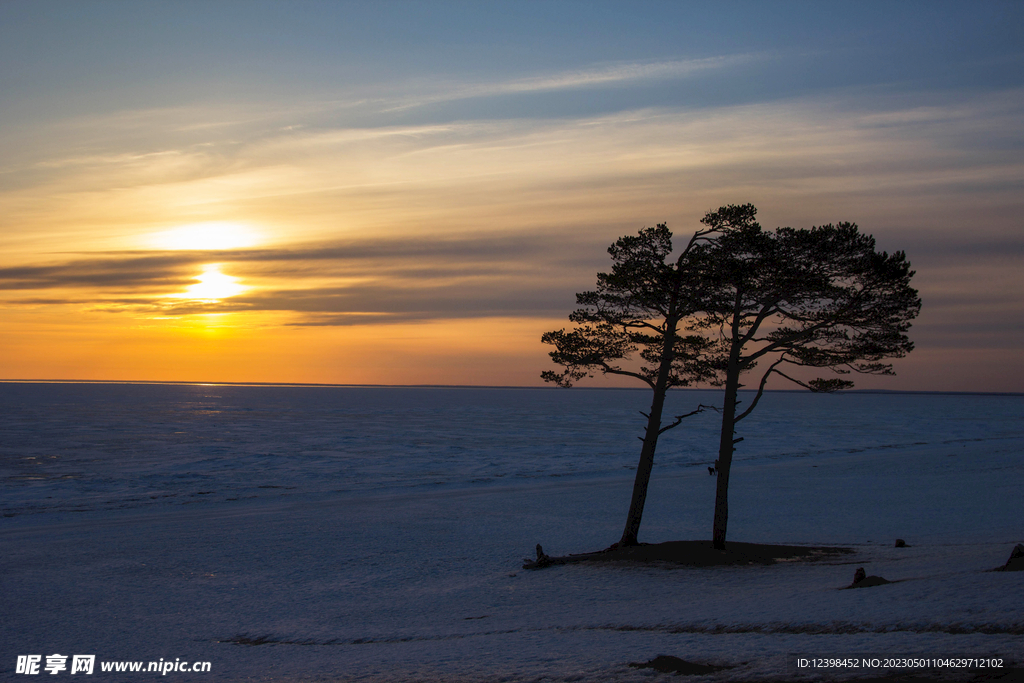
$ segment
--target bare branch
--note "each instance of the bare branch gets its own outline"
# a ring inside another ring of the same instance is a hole
[[[815,393],[830,393],[835,391],[853,386],[853,382],[837,379],[826,380],[820,378],[807,383],[791,377],[775,369],[776,373],[793,382]]]
[[[763,306],[749,328],[747,333],[740,339],[740,344],[745,344],[749,342],[756,333],[762,323],[776,311],[777,300]]]
[[[613,374],[627,376],[641,380],[652,388],[654,388],[655,382],[647,377],[638,373],[629,371],[623,370],[602,364],[603,371],[608,374]]]
[[[785,339],[779,340],[745,357],[752,361],[771,353],[784,352],[789,350],[800,341],[809,337],[818,331],[835,325],[833,321],[826,321],[803,329]]]
[[[774,371],[784,378],[792,382],[809,390],[813,389],[808,384],[798,379],[792,377],[786,374],[781,371]]]
[[[686,414],[675,416],[673,422],[666,426],[661,428],[658,433],[659,435],[679,425],[686,418],[700,413],[707,409],[715,410],[717,412],[719,411],[717,407],[700,404],[697,409]]]
[[[777,373],[776,366],[784,362],[785,356],[783,355],[771,365],[763,375],[761,379],[757,393],[750,406],[742,413],[735,418],[735,422],[739,422],[751,413],[757,405],[763,394],[765,386],[769,376],[773,371]]]
[[[676,261],[676,267],[681,268],[685,257],[698,242],[705,242],[712,241],[705,236],[713,233],[720,232],[720,230],[716,228],[708,228],[710,229],[696,231],[684,249],[680,254]]]
[[[620,323],[623,328],[648,328],[661,335],[664,331],[662,326],[658,326],[646,321],[640,319],[632,321]]]

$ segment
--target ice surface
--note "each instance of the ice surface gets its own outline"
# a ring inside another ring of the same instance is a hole
[[[0,677],[13,680],[17,654],[95,654],[101,660],[210,660],[212,674],[168,673],[168,681],[396,681],[675,680],[626,665],[662,654],[735,667],[697,680],[816,680],[792,669],[792,655],[996,655],[1024,661],[1024,573],[993,572],[1022,538],[1024,396],[770,394],[743,428],[731,485],[730,540],[855,547],[855,556],[824,563],[704,569],[573,565],[532,572],[519,569],[538,541],[550,555],[595,550],[619,538],[628,500],[645,392],[528,390],[0,384],[0,475],[3,485],[0,570]],[[715,418],[702,415],[667,434],[660,447],[640,539],[648,542],[709,537],[715,480],[703,466],[714,459]],[[857,566],[898,583],[845,591]],[[681,412],[715,400],[712,392],[676,392],[671,408]],[[97,674],[99,680],[140,680],[155,674]],[[911,547],[891,547],[898,536]]]

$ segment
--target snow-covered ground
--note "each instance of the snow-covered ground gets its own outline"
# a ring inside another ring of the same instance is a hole
[[[628,501],[644,392],[602,391],[0,385],[0,548],[0,678],[31,681],[14,670],[19,655],[92,654],[103,661],[210,661],[210,674],[167,673],[166,680],[267,681],[653,681],[669,676],[627,666],[662,654],[734,667],[698,680],[819,680],[822,674],[796,671],[795,657],[1002,657],[1007,663],[1024,661],[1024,573],[985,571],[1004,563],[1015,543],[1024,542],[1024,396],[843,395],[772,394],[749,422],[732,476],[730,540],[850,546],[858,552],[838,561],[711,569],[575,565],[526,572],[519,567],[539,541],[549,555],[594,550],[619,538]],[[677,428],[661,447],[640,537],[648,542],[709,537],[715,482],[703,465],[713,459],[714,417]],[[844,591],[858,566],[898,583]],[[673,408],[714,401],[711,392],[678,392]],[[103,673],[96,664],[97,680],[146,681],[159,673]],[[893,548],[897,536],[911,547]]]

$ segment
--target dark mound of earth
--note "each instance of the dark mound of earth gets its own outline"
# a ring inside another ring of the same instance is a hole
[[[863,580],[855,581],[850,585],[843,588],[845,589],[862,588],[872,587],[894,583],[897,581],[891,581],[879,576],[867,576]]]
[[[1010,557],[1004,565],[995,569],[995,571],[1024,571],[1024,544],[1017,544],[1011,553]]]
[[[641,544],[633,546],[615,546],[601,551],[557,557],[539,556],[537,561],[527,559],[523,565],[524,569],[535,569],[551,565],[584,562],[627,562],[648,564],[662,563],[694,567],[704,567],[728,565],[770,565],[778,562],[797,561],[818,561],[853,553],[851,548],[832,547],[775,545],[735,542],[728,542],[724,550],[715,549],[711,541],[672,541],[655,544]]]
[[[660,655],[646,663],[632,662],[628,666],[635,668],[650,668],[665,673],[673,673],[685,675],[703,675],[712,673],[732,667],[701,664],[687,661],[673,656]]]

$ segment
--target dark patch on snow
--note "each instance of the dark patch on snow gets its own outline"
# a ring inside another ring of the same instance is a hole
[[[672,673],[684,675],[702,675],[714,673],[732,667],[721,665],[720,666],[690,662],[673,656],[659,655],[656,658],[645,663],[631,662],[629,666],[635,668],[650,668],[665,673]]]
[[[879,576],[867,576],[863,567],[859,567],[855,572],[853,582],[842,589],[865,588],[872,587],[894,583],[897,581],[891,581]]]
[[[778,545],[732,542],[727,543],[724,550],[715,549],[711,541],[675,541],[655,544],[641,544],[633,546],[613,546],[602,551],[558,557],[538,556],[537,560],[524,560],[523,569],[536,569],[553,565],[586,562],[625,562],[647,564],[658,563],[694,567],[741,565],[768,565],[786,561],[815,561],[831,559],[854,552],[852,548]]]
[[[251,646],[255,646],[267,644],[274,644],[282,642],[268,634],[260,636],[253,637],[246,635],[239,635],[232,638],[216,642],[224,642]]]

